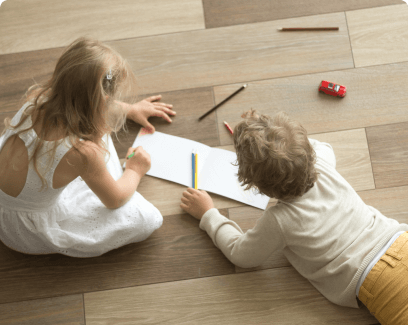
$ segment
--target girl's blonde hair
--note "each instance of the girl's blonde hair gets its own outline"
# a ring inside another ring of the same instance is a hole
[[[114,132],[117,138],[117,132],[125,126],[126,133],[126,112],[114,101],[118,100],[130,102],[135,102],[134,89],[136,82],[135,77],[129,64],[112,48],[96,40],[81,37],[67,47],[58,61],[52,77],[44,85],[36,84],[29,88],[25,95],[26,99],[30,103],[24,111],[17,125],[11,125],[11,118],[4,119],[5,127],[2,136],[9,129],[15,129],[24,123],[26,119],[35,112],[43,114],[43,118],[38,114],[30,127],[16,132],[17,135],[33,128],[38,122],[41,128],[35,143],[35,148],[29,162],[33,161],[34,168],[42,182],[41,191],[47,182],[37,169],[37,157],[50,130],[63,130],[64,137],[69,137],[69,141],[75,150],[81,155],[83,163],[88,166],[88,158],[79,150],[82,145],[80,139],[91,141],[106,153],[110,155],[102,138],[104,134]],[[58,142],[55,142],[49,162],[47,169],[51,167],[54,161]]]
[[[255,188],[258,192],[280,200],[289,200],[301,196],[314,186],[318,174],[315,170],[315,153],[307,137],[307,131],[297,122],[290,120],[286,114],[281,112],[272,117],[264,115],[258,116],[252,109],[241,116],[246,119],[234,127],[234,145],[237,153],[238,177],[240,182],[246,185],[246,189]]]

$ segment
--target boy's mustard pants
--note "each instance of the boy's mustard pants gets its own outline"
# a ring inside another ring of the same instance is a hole
[[[399,236],[368,274],[360,289],[358,298],[363,303],[382,325],[408,325],[408,231]]]

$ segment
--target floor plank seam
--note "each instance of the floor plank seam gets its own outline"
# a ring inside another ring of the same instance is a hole
[[[84,325],[86,325],[86,317],[85,302],[84,293],[82,293],[83,310],[83,313]]]
[[[353,64],[354,68],[356,67],[355,64],[354,56],[353,52],[351,39],[350,36],[350,29],[348,25],[347,14],[345,10],[344,13],[347,29],[348,34],[349,38],[350,49],[353,61]]]
[[[373,165],[372,158],[372,154],[370,150],[369,140],[368,138],[367,131],[367,127],[364,128],[364,129],[366,137],[367,143],[369,154],[371,168],[371,172],[373,176],[373,178],[375,189],[377,189],[376,180],[375,175],[374,177]],[[401,123],[400,121],[399,123]],[[393,124],[395,124],[394,122]]]

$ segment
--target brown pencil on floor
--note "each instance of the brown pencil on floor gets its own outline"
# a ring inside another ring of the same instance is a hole
[[[339,30],[339,27],[309,27],[307,28],[295,27],[293,28],[278,28],[279,31],[316,31],[333,30]]]
[[[200,116],[198,120],[200,121],[202,119],[213,111],[227,101],[241,91],[247,87],[247,84],[244,84],[244,85],[232,94],[223,100],[223,101],[216,105],[211,109],[207,112],[201,116]]]

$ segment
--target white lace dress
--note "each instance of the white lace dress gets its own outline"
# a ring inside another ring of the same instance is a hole
[[[0,240],[7,246],[19,252],[30,254],[47,254],[58,253],[75,257],[95,257],[127,244],[143,241],[162,225],[163,219],[159,210],[146,200],[137,191],[125,205],[116,209],[108,209],[92,191],[83,180],[79,177],[64,187],[57,189],[52,188],[53,174],[59,162],[71,146],[62,138],[56,152],[56,158],[52,167],[45,175],[43,170],[48,158],[46,154],[38,159],[38,167],[47,180],[49,187],[39,192],[41,181],[30,161],[26,183],[21,193],[15,198],[6,194],[0,190]],[[116,181],[124,174],[111,137],[107,135],[103,138],[111,155],[107,163],[107,169]],[[37,135],[32,128],[30,131],[20,134],[20,138],[24,141],[30,158],[35,145],[30,145]],[[0,151],[10,135],[15,134],[15,130],[8,130],[0,140]],[[12,119],[13,126],[19,121],[23,111],[29,104],[25,104]],[[27,128],[32,122],[29,116],[21,128]],[[45,146],[52,146],[54,142],[45,141]],[[48,150],[44,147],[43,152]]]

